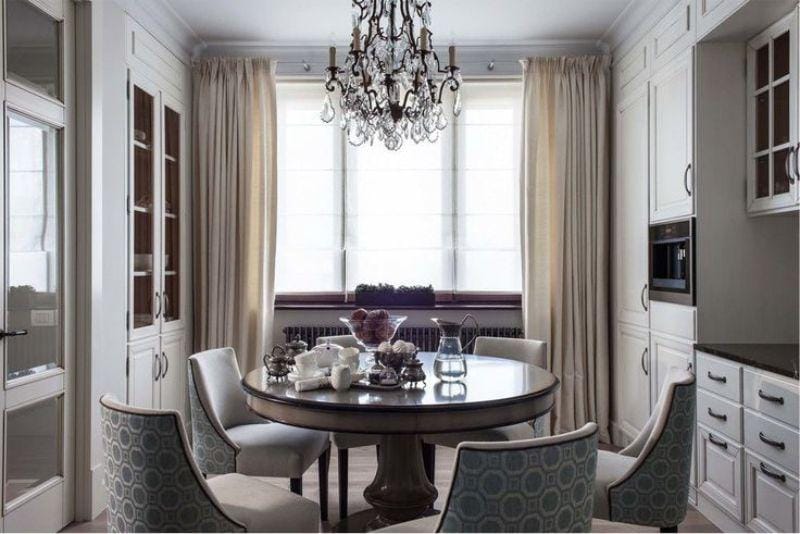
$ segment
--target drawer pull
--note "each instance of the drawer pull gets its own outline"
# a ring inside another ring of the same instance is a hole
[[[785,442],[778,442],[770,439],[765,436],[763,432],[759,432],[759,437],[761,441],[769,445],[782,450],[785,450]]]
[[[783,474],[777,473],[773,471],[766,467],[766,465],[762,462],[760,462],[760,470],[766,475],[772,478],[780,481],[784,483],[786,482],[786,476]]]
[[[778,397],[767,394],[765,394],[760,388],[758,391],[758,396],[762,399],[782,405],[784,404],[784,398],[782,397]]]
[[[708,411],[708,415],[712,417],[723,421],[727,421],[727,415],[725,414],[720,414],[713,412],[713,411],[709,406]]]
[[[727,377],[725,376],[721,376],[715,375],[708,371],[707,374],[708,378],[714,381],[725,383],[727,382]]]
[[[716,438],[711,434],[709,432],[708,437],[709,441],[713,444],[717,446],[727,450],[728,446],[728,444],[724,441],[720,440]]]

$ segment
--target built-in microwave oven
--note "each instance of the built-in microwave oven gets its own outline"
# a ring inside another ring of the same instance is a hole
[[[694,305],[696,288],[694,262],[695,218],[660,224],[651,225],[649,231],[649,299],[688,305]]]

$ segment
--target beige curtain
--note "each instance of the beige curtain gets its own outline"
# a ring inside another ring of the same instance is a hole
[[[274,65],[267,59],[234,58],[214,58],[196,62],[193,69],[194,155],[193,205],[194,237],[194,344],[196,350],[228,346],[236,350],[242,372],[246,372],[256,367],[270,342],[273,314],[274,268],[277,206],[276,119]]]
[[[521,187],[524,328],[527,337],[548,340],[550,369],[562,381],[551,419],[552,431],[556,433],[577,429],[588,421],[596,421],[600,429],[600,439],[608,443],[609,385],[608,287],[609,241],[609,57],[535,58],[523,61],[524,81],[523,153]]]

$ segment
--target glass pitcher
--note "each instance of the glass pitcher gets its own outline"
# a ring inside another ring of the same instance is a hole
[[[467,367],[463,352],[464,348],[461,343],[461,333],[464,325],[469,318],[475,326],[476,334],[466,343],[466,347],[470,346],[476,339],[479,326],[474,316],[467,314],[460,323],[442,320],[437,318],[431,319],[440,329],[440,337],[439,346],[434,361],[434,375],[444,382],[457,382],[467,375]]]

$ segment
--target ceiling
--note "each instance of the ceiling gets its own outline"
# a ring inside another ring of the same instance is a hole
[[[433,31],[441,39],[461,45],[511,45],[553,40],[578,41],[600,39],[631,0],[433,0]],[[260,43],[275,45],[321,45],[347,42],[349,34],[351,0],[169,0],[170,7],[187,24],[200,40],[207,44]]]

